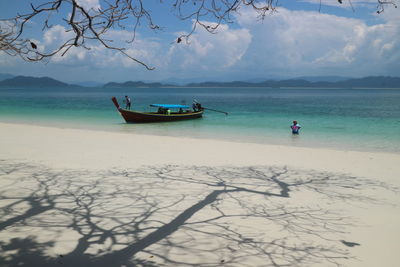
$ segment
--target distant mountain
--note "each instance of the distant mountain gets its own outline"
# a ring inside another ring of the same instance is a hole
[[[260,78],[253,78],[251,79],[243,80],[244,82],[253,83],[258,83],[263,82],[267,80],[281,80],[283,79],[270,78],[272,79]],[[295,79],[297,79],[296,77]]]
[[[191,87],[267,87],[271,88],[290,87],[310,87],[311,83],[305,80],[296,80],[293,79],[289,80],[279,80],[281,81],[270,80],[256,83],[250,82],[237,81],[229,82],[209,82],[195,83],[191,83],[186,86]]]
[[[400,77],[396,77],[374,76],[369,76],[371,77],[367,77],[355,79],[351,79],[334,83],[338,86],[346,88],[346,87],[353,88],[400,88]]]
[[[192,82],[200,82],[204,81],[204,78],[187,78],[189,79],[173,77],[160,81],[160,82],[164,84],[164,83],[174,85],[182,85],[182,86]]]
[[[203,77],[182,78],[173,77],[160,81],[160,82],[164,84],[178,85],[185,86],[188,84],[193,83],[200,83],[205,81]],[[208,78],[211,80],[217,82],[229,82],[232,80],[231,79],[224,77],[216,77],[215,79],[213,78]],[[251,80],[247,81],[246,79],[246,82],[257,82],[266,80],[264,77],[263,79],[255,80]]]
[[[8,79],[15,77],[14,76],[10,74],[0,73],[0,81],[2,81]]]
[[[240,79],[241,82],[252,83],[261,83],[267,81],[272,81],[293,80],[304,80],[310,82],[336,82],[351,79],[350,77],[334,76],[304,76],[292,78],[276,77],[271,76],[266,78],[256,77],[246,79]],[[190,84],[197,84],[205,82],[204,78],[198,78],[183,79],[177,78],[170,78],[166,80],[161,81],[161,83],[167,83],[177,85],[182,85],[182,86]],[[221,83],[227,83],[232,82],[224,78],[220,78],[216,79],[212,79],[208,81],[211,81]]]
[[[123,83],[111,82],[102,86],[105,88],[149,88],[172,87],[255,87],[278,88],[400,88],[400,77],[390,77],[380,76],[349,79],[342,80],[338,77],[334,76],[327,76],[321,81],[315,76],[315,81],[306,80],[307,76],[302,79],[269,80],[258,82],[242,81],[222,82],[210,81],[204,82],[183,84],[179,85],[168,83],[153,82],[133,81],[128,81]],[[69,87],[73,88],[82,87],[79,85],[73,85],[66,83],[47,77],[36,78],[36,77],[17,76],[0,81],[0,87],[48,88],[52,88]],[[91,82],[82,82],[81,85],[85,85],[87,86],[91,84],[97,87],[101,87]],[[328,77],[332,77],[329,79],[337,81],[326,81]]]
[[[101,87],[105,84],[104,83],[93,81],[84,81],[82,82],[73,82],[73,84],[74,84],[85,87]]]
[[[105,88],[132,88],[149,87],[153,88],[162,87],[168,87],[173,85],[168,84],[164,84],[157,82],[147,83],[140,81],[127,81],[129,82],[120,83],[112,82],[108,83],[103,86]]]
[[[194,83],[190,83],[185,86],[190,87],[250,87],[255,86],[256,83],[246,82],[241,81],[225,82],[219,82],[207,81],[209,82]]]
[[[140,81],[130,81],[123,83],[117,83],[113,82],[105,84],[104,87],[111,88],[127,88],[150,87],[170,87],[172,86],[179,87],[252,87],[283,88],[400,88],[400,77],[386,77],[382,76],[359,78],[352,79],[336,76],[326,76],[321,78],[315,77],[312,78],[308,77],[304,77],[304,79],[268,80],[259,82],[242,81],[222,82],[212,81],[175,85],[159,83],[148,83]],[[310,79],[314,81],[306,80]]]
[[[22,76],[18,76],[12,78],[1,81],[0,82],[0,87],[24,87],[24,88],[28,87],[32,88],[33,87],[46,88],[50,87],[54,88],[61,87],[70,87],[71,85],[62,82],[48,77],[39,77],[41,78],[34,77]],[[74,87],[76,87],[75,84]]]
[[[324,81],[319,81],[313,82],[302,79],[274,80],[269,80],[257,83],[236,81],[237,82],[213,82],[191,83],[186,86],[191,87],[258,87],[279,88],[283,88],[287,87],[292,88],[302,88],[300,87],[309,88],[400,88],[400,77],[390,77],[378,76],[374,77],[372,76],[370,77],[361,78],[353,79],[348,79],[334,82]]]
[[[300,77],[294,78],[292,79],[296,79],[305,80],[311,82],[337,82],[351,79],[353,79],[349,77],[335,76],[302,76]]]

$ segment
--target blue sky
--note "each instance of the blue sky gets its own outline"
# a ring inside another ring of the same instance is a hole
[[[222,24],[217,34],[210,34],[199,28],[191,37],[189,43],[173,43],[178,35],[191,30],[191,21],[181,22],[174,17],[165,1],[162,5],[156,0],[144,1],[149,5],[156,23],[162,26],[162,31],[155,33],[140,29],[136,40],[127,51],[156,69],[151,72],[118,53],[104,49],[100,44],[91,44],[91,50],[75,48],[64,57],[56,56],[46,64],[25,62],[16,57],[11,57],[0,51],[0,73],[9,73],[14,75],[49,76],[66,82],[89,81],[97,81],[101,82],[137,80],[152,81],[174,80],[178,81],[199,80],[245,80],[279,78],[289,78],[303,76],[335,76],[358,77],[374,75],[400,76],[400,8],[389,7],[380,15],[376,14],[376,0],[352,0],[354,12],[346,0],[340,5],[336,0],[322,0],[321,12],[319,12],[319,0],[280,0],[277,12],[265,17],[264,21],[260,21],[251,9],[242,8],[232,24]],[[55,23],[52,28],[43,31],[39,21],[35,21],[28,26],[29,38],[35,40],[41,49],[55,46],[68,36],[63,25]],[[0,1],[0,18],[6,18],[28,9],[28,1],[4,1]],[[122,44],[132,36],[127,27],[127,30],[112,30],[108,36],[114,39],[116,44]],[[78,0],[83,4],[89,6],[97,6],[102,4],[102,0]],[[40,0],[32,0],[33,3],[44,2]]]

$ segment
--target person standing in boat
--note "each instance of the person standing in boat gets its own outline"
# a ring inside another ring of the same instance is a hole
[[[195,113],[197,110],[197,103],[196,99],[194,99],[192,104],[192,108]]]
[[[198,111],[202,111],[203,109],[202,105],[200,105],[202,104],[198,102],[196,103],[197,109]]]
[[[126,109],[129,109],[130,111],[131,107],[131,98],[130,100],[129,96],[126,95],[125,98],[126,105]]]
[[[194,112],[200,111],[203,110],[202,105],[194,99],[193,102],[192,107]]]
[[[292,124],[290,127],[292,130],[292,134],[297,134],[295,135],[299,134],[299,131],[301,127],[300,123],[299,125],[298,123],[295,119],[293,122],[293,126]]]

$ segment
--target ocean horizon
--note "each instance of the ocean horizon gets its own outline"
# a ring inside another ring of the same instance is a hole
[[[400,89],[334,89],[298,88],[294,89],[250,88],[165,88],[88,88],[18,88],[0,88],[0,122],[31,124],[67,128],[88,129],[138,134],[214,139],[231,141],[306,147],[317,147],[361,151],[374,151],[400,153]],[[124,95],[129,95],[133,102],[132,110],[149,111],[153,109],[148,106],[154,103],[183,104],[191,105],[194,98],[206,107],[227,112],[228,116],[207,109],[202,119],[177,122],[142,124],[126,124],[111,102],[111,97],[116,96],[121,105]],[[289,128],[293,120],[297,120],[302,127],[300,135],[293,136]]]

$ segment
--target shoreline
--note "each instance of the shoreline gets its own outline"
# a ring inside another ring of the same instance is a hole
[[[157,152],[157,144],[161,145],[160,149],[165,156],[164,160],[160,155],[156,158],[166,164],[182,161],[181,163],[188,164],[196,163],[196,160],[203,163],[202,153],[208,154],[207,149],[214,149],[210,152],[215,153],[214,158],[219,158],[218,162],[212,163],[220,165],[233,163],[241,165],[254,163],[262,165],[266,159],[276,165],[287,165],[289,161],[297,167],[302,165],[295,162],[305,163],[297,155],[301,157],[305,155],[310,156],[317,162],[330,162],[329,158],[334,155],[340,161],[329,164],[324,164],[324,168],[330,165],[347,165],[346,157],[361,156],[363,160],[359,164],[367,164],[374,156],[381,161],[376,167],[383,170],[386,165],[388,170],[392,169],[397,159],[400,159],[400,154],[396,153],[377,151],[359,151],[339,148],[309,147],[254,143],[248,142],[237,142],[229,140],[195,138],[189,137],[143,134],[102,130],[46,126],[31,124],[6,123],[0,122],[0,142],[4,148],[0,155],[5,156],[8,148],[10,153],[15,149],[16,153],[22,155],[18,150],[25,146],[30,149],[37,149],[38,143],[53,144],[53,149],[57,148],[58,137],[63,138],[68,137],[78,145],[83,152],[88,145],[92,150],[100,140],[115,143],[116,151],[110,152],[118,156],[120,150],[123,154],[124,147],[137,147],[148,150],[146,146],[150,147],[154,150],[146,153],[150,155]],[[235,153],[224,159],[225,151],[215,151],[213,146],[217,147],[221,145],[225,149],[232,149]],[[176,156],[170,157],[167,151],[162,150],[169,146]],[[144,159],[142,164],[152,164],[152,159]],[[201,148],[200,153],[194,153],[191,148]],[[342,171],[348,171],[352,169],[361,169],[350,166]],[[26,135],[27,132],[36,132],[36,136]],[[81,134],[88,142],[82,142]],[[309,161],[306,167],[313,168]],[[174,146],[179,147],[177,151],[172,150]],[[4,142],[4,140],[12,141],[14,144]],[[385,164],[383,158],[390,159]],[[365,171],[360,174],[370,176]],[[131,143],[125,145],[125,139]],[[186,158],[185,153],[191,156]],[[367,169],[373,169],[369,165]],[[209,163],[208,159],[204,161]]]
[[[103,123],[99,124],[93,124],[89,125],[85,123],[73,121],[68,122],[46,121],[36,121],[32,122],[22,121],[21,122],[5,121],[0,120],[0,124],[23,125],[46,127],[60,129],[81,130],[128,134],[160,137],[187,138],[197,140],[202,140],[219,141],[237,143],[261,145],[274,145],[286,147],[292,147],[316,149],[326,149],[336,151],[350,151],[359,152],[386,153],[400,155],[400,151],[390,151],[380,148],[364,146],[356,146],[350,147],[351,143],[343,142],[339,145],[335,143],[324,144],[321,139],[317,142],[307,140],[300,143],[296,139],[302,136],[292,136],[289,132],[286,139],[269,136],[263,136],[259,134],[255,134],[250,140],[244,133],[228,136],[224,135],[224,131],[218,134],[213,134],[205,132],[197,133],[193,132],[189,132],[190,136],[183,134],[171,134],[171,132],[161,134],[156,132],[152,132],[148,129],[140,129],[139,132],[130,132],[125,129],[117,128],[131,125],[124,122],[107,125]],[[148,125],[139,125],[143,127]]]

